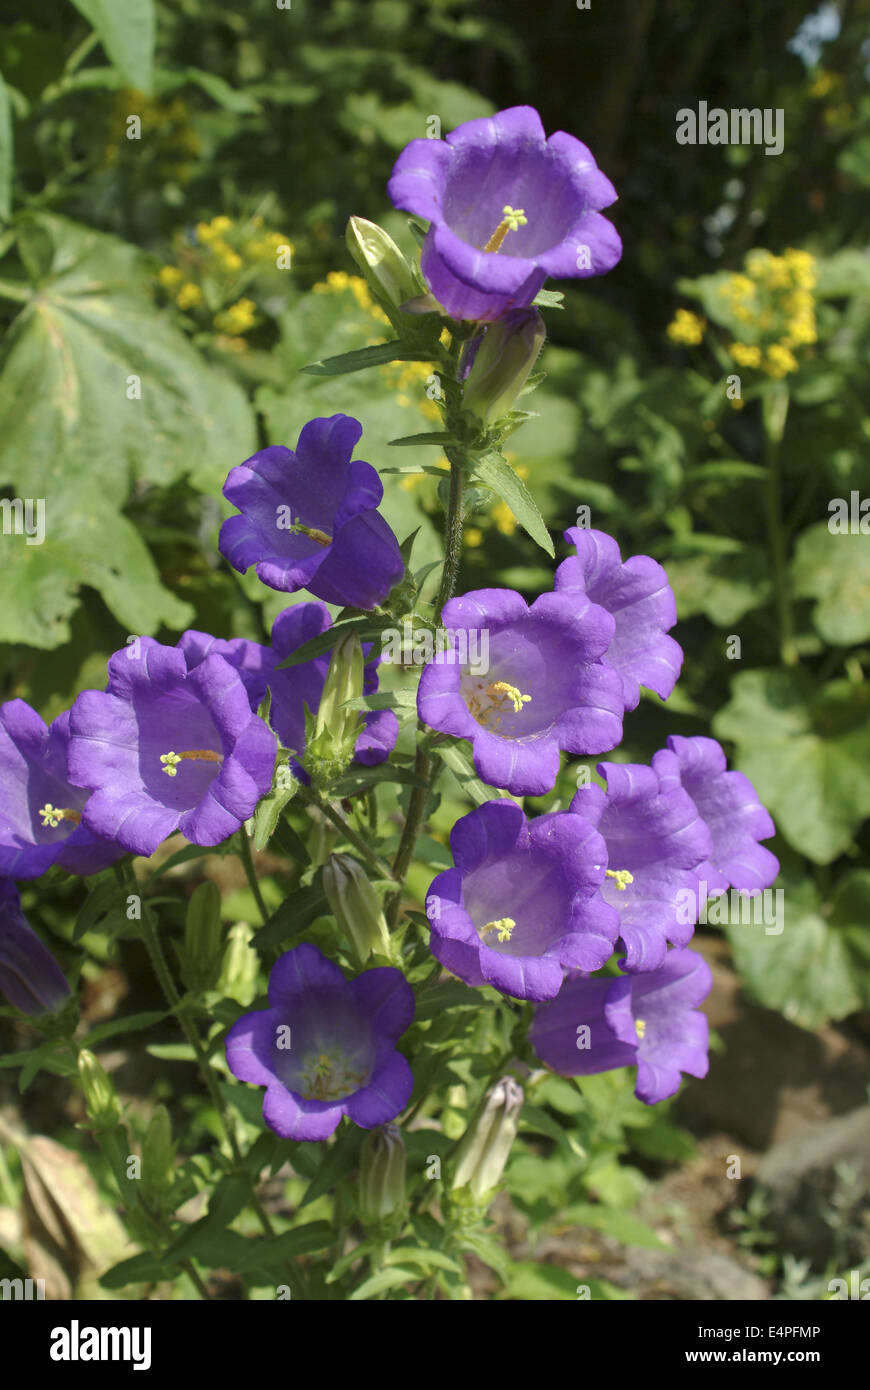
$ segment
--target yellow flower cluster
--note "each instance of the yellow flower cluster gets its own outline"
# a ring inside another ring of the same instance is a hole
[[[799,364],[794,349],[814,343],[818,339],[815,309],[816,262],[811,253],[790,247],[780,257],[762,249],[753,250],[746,255],[744,272],[729,275],[720,291],[733,318],[745,329],[746,338],[729,344],[729,354],[739,366],[760,370],[773,379],[780,379],[798,370]]]
[[[250,298],[242,298],[214,316],[214,326],[220,332],[232,335],[242,335],[251,329],[256,321],[256,305]]]
[[[200,311],[200,327],[210,327],[218,334],[221,346],[236,351],[244,351],[247,345],[243,337],[257,322],[257,306],[253,299],[235,297],[266,265],[289,266],[293,248],[281,233],[264,229],[263,218],[258,215],[244,221],[236,221],[223,213],[196,225],[196,239],[194,247],[184,238],[177,240],[176,251],[179,264],[165,264],[158,272],[158,283],[183,312]]]
[[[666,332],[670,341],[677,345],[696,346],[702,342],[705,329],[705,320],[700,316],[681,307],[676,312],[674,319],[667,327]]]

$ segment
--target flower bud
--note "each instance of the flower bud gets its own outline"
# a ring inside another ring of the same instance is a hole
[[[331,855],[323,870],[323,887],[332,912],[341,929],[351,941],[361,965],[365,963],[372,952],[388,957],[392,953],[387,923],[378,898],[373,887],[361,865],[348,854],[339,853]]]
[[[230,930],[217,987],[222,994],[234,999],[242,1005],[249,1005],[256,996],[259,960],[256,950],[249,944],[253,934],[249,924],[240,921]]]
[[[352,759],[356,741],[363,726],[362,713],[358,710],[344,708],[346,702],[360,698],[363,694],[364,676],[364,660],[361,645],[355,633],[341,639],[333,650],[314,724],[313,734],[307,743],[304,764],[315,782],[328,782],[338,777]]]
[[[468,1186],[475,1198],[479,1200],[492,1191],[500,1179],[516,1135],[524,1098],[523,1089],[513,1077],[507,1075],[493,1084],[485,1094],[457,1147],[452,1190]]]
[[[388,233],[376,224],[353,215],[347,223],[346,242],[351,255],[375,294],[391,308],[396,309],[420,292],[408,261]]]
[[[222,933],[220,909],[221,903],[219,890],[213,882],[205,881],[198,885],[191,897],[187,910],[184,943],[180,952],[182,977],[188,988],[196,992],[214,987],[221,969],[221,937]]]
[[[363,1225],[377,1225],[403,1211],[405,1202],[405,1147],[401,1132],[395,1124],[387,1124],[368,1133],[361,1147],[359,1186],[359,1214]]]
[[[163,1104],[156,1106],[142,1142],[142,1191],[146,1200],[162,1207],[162,1199],[169,1195],[172,1187],[175,1147],[172,1141],[170,1116]]]
[[[542,317],[534,308],[511,310],[488,327],[478,348],[465,382],[464,407],[486,424],[494,422],[509,412],[531,373],[545,340],[546,330]]]
[[[121,1104],[113,1083],[94,1054],[84,1048],[79,1054],[78,1061],[79,1078],[88,1115],[97,1129],[112,1129],[119,1123],[121,1116]]]

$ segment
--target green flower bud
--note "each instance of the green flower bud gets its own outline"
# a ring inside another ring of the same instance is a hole
[[[221,948],[222,928],[220,911],[221,903],[219,890],[213,882],[206,881],[198,885],[191,897],[187,910],[184,943],[179,953],[182,979],[189,989],[195,992],[213,988],[217,981],[221,967]]]
[[[258,954],[250,944],[253,933],[248,923],[239,922],[230,930],[217,988],[223,995],[234,999],[242,1005],[249,1005],[256,996],[259,965]]]
[[[79,1054],[78,1061],[79,1078],[88,1115],[97,1130],[111,1130],[119,1124],[121,1117],[121,1104],[113,1083],[94,1054],[84,1048]]]
[[[524,1099],[523,1089],[512,1076],[505,1076],[493,1084],[485,1094],[458,1145],[455,1157],[455,1170],[451,1188],[455,1190],[467,1186],[479,1202],[496,1187],[503,1171],[516,1135]]]
[[[364,965],[372,951],[390,958],[391,946],[387,923],[378,898],[370,881],[362,867],[349,855],[340,853],[331,855],[323,870],[323,887],[332,912],[339,926],[352,943],[360,964]]]
[[[146,1201],[162,1207],[162,1199],[169,1196],[173,1183],[173,1165],[175,1146],[172,1141],[170,1116],[165,1106],[156,1105],[142,1143],[142,1191]]]
[[[379,225],[353,215],[347,223],[346,238],[348,250],[374,292],[389,308],[396,309],[420,292],[409,263],[392,238]]]
[[[367,1133],[361,1148],[359,1187],[359,1213],[364,1226],[378,1225],[402,1213],[405,1205],[405,1147],[401,1132],[395,1124],[388,1124]]]
[[[304,765],[316,784],[327,784],[339,777],[352,759],[355,745],[363,724],[362,711],[344,708],[346,702],[360,699],[363,693],[364,659],[359,638],[355,634],[342,638],[333,650],[311,737],[307,742]]]
[[[466,380],[463,402],[464,408],[475,415],[485,424],[491,424],[508,413],[526,382],[541,351],[546,335],[545,323],[536,309],[527,308],[512,310],[488,327],[478,348]]]

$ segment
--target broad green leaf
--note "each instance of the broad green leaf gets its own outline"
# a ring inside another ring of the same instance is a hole
[[[725,927],[741,977],[761,1004],[780,1011],[790,1021],[811,1031],[858,1010],[870,994],[870,980],[867,921],[870,908],[870,872],[859,871],[846,875],[837,888],[830,906],[824,905],[812,880],[782,875],[783,907],[783,932],[768,934],[770,928],[755,922],[733,923]]]
[[[839,534],[830,532],[827,523],[823,522],[804,531],[798,542],[792,566],[794,592],[796,596],[816,598],[817,603],[813,613],[813,624],[826,642],[835,645],[852,645],[870,638],[870,535],[850,532]]]
[[[40,213],[23,223],[18,242],[34,288],[8,333],[0,383],[0,484],[12,486],[20,497],[44,501],[44,543],[29,545],[23,534],[3,536],[3,560],[12,597],[0,614],[0,639],[50,648],[70,638],[69,620],[83,583],[96,588],[122,626],[132,633],[153,633],[162,624],[180,628],[190,619],[191,608],[163,588],[140,533],[121,515],[134,479],[166,486],[187,475],[199,490],[217,492],[231,466],[251,453],[255,443],[254,419],[242,391],[222,372],[209,366],[151,302],[148,264],[138,249],[59,217]]]
[[[499,454],[489,453],[476,465],[475,478],[490,487],[507,505],[515,517],[535,542],[551,556],[556,557],[553,544],[537,506],[523,482],[508,462]]]
[[[769,595],[770,584],[766,559],[760,551],[747,547],[736,561],[732,555],[720,556],[702,554],[666,560],[665,567],[676,600],[678,617],[683,620],[700,612],[718,627],[729,628],[747,613],[765,604]]]
[[[735,766],[747,775],[792,846],[818,863],[828,863],[848,848],[859,825],[870,813],[870,687],[840,680],[817,690],[810,676],[801,671],[762,669],[738,673],[732,683],[730,701],[714,719],[713,729],[717,737],[733,740],[736,746]]]
[[[72,0],[75,6],[97,32],[107,55],[130,87],[147,94],[152,88],[152,68],[155,33],[155,13],[153,0]]]

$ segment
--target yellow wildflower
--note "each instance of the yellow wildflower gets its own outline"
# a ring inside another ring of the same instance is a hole
[[[729,345],[729,353],[737,364],[744,367],[757,368],[761,366],[762,358],[761,348],[757,345],[738,342],[734,342]]]
[[[199,286],[192,282],[187,282],[180,287],[176,296],[176,304],[183,310],[194,308],[202,304],[203,300],[203,296],[202,291]]]
[[[680,308],[666,330],[667,335],[673,343],[694,346],[702,343],[705,327],[705,320],[700,316],[688,310]]]
[[[775,379],[780,379],[798,369],[798,363],[792,351],[782,343],[774,343],[769,346],[765,365],[766,372]]]

